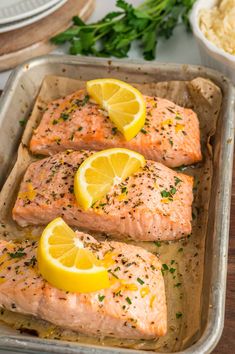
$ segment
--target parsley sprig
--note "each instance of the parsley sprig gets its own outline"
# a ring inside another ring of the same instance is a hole
[[[189,30],[188,14],[195,0],[145,0],[140,6],[136,8],[124,0],[117,0],[116,5],[120,10],[108,14],[101,20],[95,23],[89,24],[85,24],[77,15],[73,19],[73,26],[64,32],[61,33],[52,38],[52,42],[56,44],[70,43],[70,54],[76,55],[76,54],[100,56],[105,57],[112,56],[120,58],[126,57],[133,41],[138,40],[143,50],[143,55],[146,60],[151,60],[155,58],[155,51],[159,37],[168,39],[172,34],[174,29],[181,19]]]

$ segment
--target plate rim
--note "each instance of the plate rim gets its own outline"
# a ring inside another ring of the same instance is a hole
[[[55,4],[61,1],[59,0],[49,0],[49,1],[28,11],[15,15],[11,16],[12,17],[2,18],[0,16],[0,25],[8,24],[8,23],[10,24],[14,22],[26,19],[43,12],[55,5],[57,5]],[[1,9],[0,11],[1,13]]]
[[[65,4],[68,0],[57,0],[57,2],[52,6],[46,10],[32,16],[18,21],[12,22],[1,27],[1,24],[0,27],[0,34],[8,32],[25,27],[41,20],[48,16],[57,10]]]

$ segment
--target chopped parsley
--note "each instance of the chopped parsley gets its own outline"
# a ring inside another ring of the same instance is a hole
[[[12,253],[8,253],[8,254],[10,257],[11,258],[20,258],[26,255],[26,253],[22,251],[24,251],[24,250],[23,248],[19,248],[16,252]]]
[[[146,136],[147,132],[143,127],[140,131],[144,134],[145,134]]]
[[[124,300],[126,300],[128,304],[132,304],[132,302],[129,297],[125,297],[127,298]]]
[[[137,280],[142,286],[144,283],[144,281],[138,277]]]
[[[182,120],[182,116],[181,118],[179,115],[176,115],[175,118],[177,120]]]
[[[165,189],[166,190],[163,190],[160,192],[162,197],[164,198],[168,198],[171,202],[173,200],[173,196],[177,191],[175,187],[171,187],[171,189],[169,191]]]
[[[104,299],[106,297],[103,295],[98,294],[98,298],[101,303]]]
[[[89,95],[86,95],[82,101],[81,104],[83,106],[87,105],[86,104],[89,100]]]
[[[114,277],[118,279],[119,279],[117,275],[115,274],[110,270],[107,271]]]
[[[175,176],[174,175],[175,182],[175,186],[177,186],[181,181],[182,183],[182,180]]]
[[[65,113],[61,113],[60,118],[61,118],[65,121],[68,120],[69,116],[69,114]]]
[[[154,243],[157,247],[161,247],[161,242],[159,241],[154,241]]]
[[[54,119],[52,122],[53,126],[54,125],[58,124],[58,120]]]
[[[25,125],[27,121],[26,119],[23,119],[19,121],[19,123],[22,127],[25,126]]]
[[[127,187],[121,187],[121,192],[123,193],[127,193]]]
[[[27,261],[23,263],[27,266],[33,266],[31,267],[35,266],[36,262],[37,264],[37,260],[35,256],[34,256],[28,261]]]
[[[162,269],[165,270],[169,270],[169,266],[168,268],[167,264],[162,264]]]
[[[180,287],[181,285],[181,283],[179,282],[175,284],[174,287]]]
[[[178,312],[177,311],[176,316],[177,319],[181,318],[183,314],[181,313],[183,312]]]
[[[108,204],[106,203],[99,203],[99,207],[103,207]]]

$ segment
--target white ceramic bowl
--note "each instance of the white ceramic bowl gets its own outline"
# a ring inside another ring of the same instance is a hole
[[[214,7],[218,2],[218,0],[198,0],[194,5],[191,13],[190,18],[191,27],[198,44],[200,52],[202,64],[206,66],[210,67],[222,72],[226,76],[235,84],[235,56],[232,55],[224,51],[223,49],[219,48],[205,37],[199,26],[199,13],[201,9],[210,8]]]

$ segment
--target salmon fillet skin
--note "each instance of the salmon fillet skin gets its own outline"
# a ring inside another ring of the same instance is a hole
[[[192,191],[193,183],[193,178],[184,174],[176,172],[160,163],[147,160],[145,167],[141,169],[121,183],[112,187],[108,194],[86,211],[82,210],[77,203],[73,192],[74,176],[79,166],[93,152],[83,151],[79,152],[70,150],[32,163],[28,168],[23,179],[13,211],[13,219],[21,226],[46,224],[60,215],[69,225],[81,227],[90,230],[104,232],[110,235],[144,241],[165,240],[174,240],[186,236],[191,233],[191,219],[193,195]]]
[[[84,241],[86,247],[92,251],[99,259],[109,260],[108,270],[111,284],[109,288],[90,293],[78,293],[66,292],[51,286],[38,272],[36,255],[37,241],[24,241],[20,243],[7,242],[0,239],[0,307],[15,312],[32,315],[38,318],[46,320],[65,329],[70,329],[91,336],[106,336],[130,339],[152,339],[166,334],[167,326],[167,313],[164,282],[161,270],[161,264],[157,257],[140,247],[112,241],[97,242],[92,236],[77,231],[77,237]]]
[[[70,95],[49,103],[40,123],[34,132],[30,144],[30,149],[33,153],[47,155],[52,155],[58,152],[68,149],[79,150],[83,149],[96,150],[101,150],[114,147],[125,147],[139,152],[149,159],[164,163],[166,166],[173,167],[192,164],[200,161],[202,157],[201,153],[199,123],[196,113],[190,109],[181,107],[166,99],[155,97],[144,96],[147,110],[146,122],[144,127],[131,141],[127,142],[124,137],[117,129],[107,116],[107,113],[96,104],[89,100],[89,96],[87,96],[85,90],[80,90]]]

